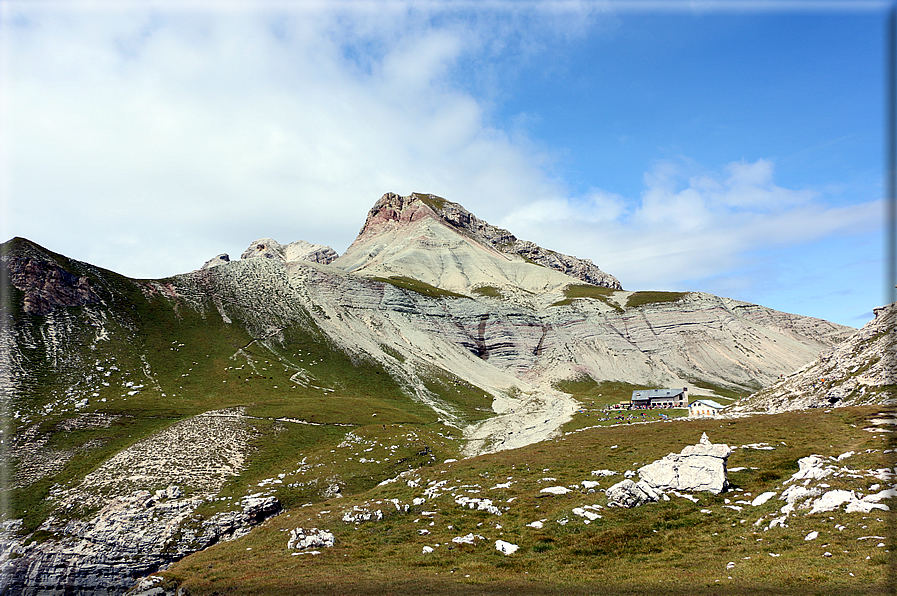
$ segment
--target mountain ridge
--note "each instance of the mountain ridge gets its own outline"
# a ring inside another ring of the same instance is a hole
[[[797,409],[874,404],[897,405],[897,322],[897,303],[874,309],[874,318],[851,336],[821,353],[817,359],[759,391],[741,400],[732,409],[739,412],[758,411],[773,413]]]
[[[561,429],[582,415],[586,397],[608,405],[636,386],[677,386],[730,403],[807,364],[855,332],[852,328],[708,294],[633,292],[588,284],[557,269],[531,263],[517,252],[505,253],[486,241],[447,223],[426,201],[449,213],[454,203],[386,195],[385,205],[398,201],[405,207],[364,227],[354,248],[334,260],[324,246],[259,239],[235,262],[220,255],[198,270],[157,280],[136,280],[57,254],[22,238],[2,244],[0,263],[5,278],[0,349],[4,416],[3,467],[12,482],[5,497],[12,505],[0,525],[0,546],[0,573],[13,579],[13,595],[31,590],[99,589],[122,593],[137,577],[216,543],[235,540],[276,512],[363,492],[404,473],[445,460],[502,452],[545,441],[562,440]],[[389,445],[388,453],[339,461],[331,454],[365,441],[372,446]],[[229,460],[218,471],[208,438],[221,442]],[[506,236],[483,223],[484,235]],[[566,392],[573,385],[589,388],[583,394]],[[152,452],[168,454],[154,462]]]

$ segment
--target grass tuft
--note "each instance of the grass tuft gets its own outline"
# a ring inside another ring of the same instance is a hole
[[[387,278],[379,277],[372,277],[371,279],[392,285],[396,287],[411,291],[434,298],[470,298],[469,296],[433,286],[425,282],[404,276],[391,276]]]
[[[634,308],[651,304],[674,302],[678,301],[688,293],[686,292],[642,291],[644,292],[635,292],[628,297],[626,307],[629,308]]]
[[[596,299],[612,307],[618,312],[623,312],[623,309],[609,298],[616,290],[609,288],[584,284],[570,284],[564,291],[565,298],[552,304],[551,306],[559,306],[572,304],[574,300],[581,299]]]

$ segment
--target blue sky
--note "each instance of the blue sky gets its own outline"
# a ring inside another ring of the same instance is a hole
[[[222,251],[236,258],[256,238],[322,243],[342,252],[352,242],[372,204],[385,192],[430,192],[460,203],[480,217],[546,247],[592,260],[632,290],[699,290],[859,327],[888,299],[884,277],[884,48],[887,2],[460,2],[20,2],[1,0],[0,13],[3,240],[22,235],[58,252],[135,277],[160,277],[192,270]]]

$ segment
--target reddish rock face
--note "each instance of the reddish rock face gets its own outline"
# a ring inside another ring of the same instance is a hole
[[[61,306],[81,306],[98,303],[101,299],[91,290],[88,277],[78,277],[50,262],[28,257],[9,257],[4,260],[9,272],[10,283],[24,293],[24,312],[39,315],[46,315]]]
[[[375,236],[381,232],[385,226],[393,226],[415,222],[428,217],[439,219],[437,215],[431,208],[421,201],[416,199],[412,196],[402,197],[393,193],[387,193],[377,201],[370,211],[363,227],[356,242]]]

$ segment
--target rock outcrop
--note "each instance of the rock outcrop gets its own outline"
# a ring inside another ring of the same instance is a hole
[[[0,573],[5,579],[5,594],[123,593],[139,577],[152,573],[164,565],[215,543],[243,535],[253,526],[280,511],[280,503],[274,497],[257,494],[242,498],[236,507],[197,522],[192,516],[198,506],[214,500],[224,481],[240,472],[252,433],[238,411],[215,411],[184,420],[118,453],[73,488],[54,490],[51,499],[52,513],[39,529],[50,538],[26,544],[15,539],[8,543],[7,558],[0,563]],[[169,482],[177,482],[162,489],[151,488]],[[80,511],[97,511],[79,517]]]
[[[678,454],[670,454],[661,459],[644,466],[638,470],[640,478],[654,488],[662,491],[677,490],[693,492],[698,491],[707,491],[719,494],[728,488],[726,463],[732,451],[726,444],[711,444],[705,433],[698,444],[686,447]]]
[[[262,238],[253,242],[242,254],[240,259],[261,258],[275,259],[282,262],[303,261],[328,264],[339,256],[331,247],[317,244],[312,244],[305,241],[297,241],[284,246],[270,238]]]
[[[633,508],[651,502],[657,502],[661,497],[662,493],[643,480],[635,482],[630,479],[624,479],[624,480],[612,486],[606,490],[607,502],[609,507]]]
[[[296,550],[303,551],[321,548],[330,548],[334,546],[335,542],[334,534],[328,531],[315,528],[306,530],[300,527],[291,530],[289,539],[287,545],[288,550]]]
[[[672,453],[643,467],[638,470],[640,481],[636,482],[626,479],[607,489],[608,506],[631,508],[642,504],[659,500],[666,491],[680,491],[693,492],[706,491],[718,494],[725,491],[728,486],[726,463],[732,451],[726,444],[712,444],[705,433],[698,444],[686,447],[678,454]]]
[[[229,255],[225,253],[222,253],[205,262],[201,268],[203,270],[211,268],[230,261]]]
[[[879,403],[884,404],[897,404],[897,302],[874,310],[875,318],[844,341],[823,352],[817,359],[796,371],[783,377],[772,385],[746,398],[733,407],[732,411],[764,411],[770,413],[799,409]]]
[[[41,258],[22,255],[6,254],[0,257],[0,262],[7,268],[10,284],[24,293],[23,309],[26,314],[45,315],[60,307],[82,306],[100,303],[100,298],[91,287],[87,277],[76,275],[51,262]]]

